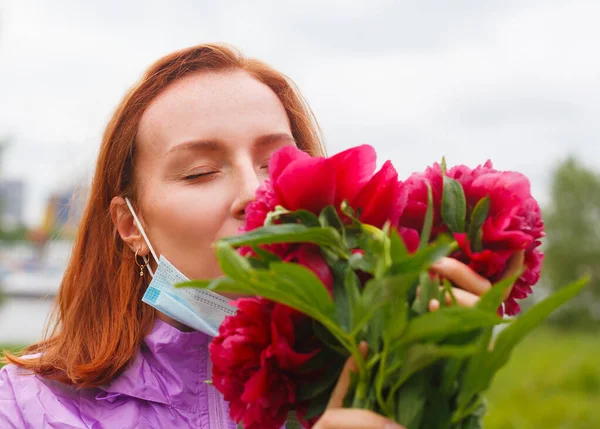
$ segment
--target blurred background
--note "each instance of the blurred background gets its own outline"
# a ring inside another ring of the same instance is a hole
[[[71,244],[85,201],[103,128],[120,98],[151,62],[174,50],[204,42],[225,41],[287,73],[299,86],[319,118],[330,154],[364,142],[374,145],[382,161],[392,159],[402,178],[445,156],[449,165],[461,163],[474,166],[490,158],[498,169],[523,171],[530,179],[534,196],[540,200],[547,226],[546,259],[542,281],[536,286],[533,301],[587,273],[593,280],[583,294],[527,339],[499,375],[491,391],[486,428],[597,428],[600,421],[600,286],[600,57],[597,52],[600,44],[600,3],[589,0],[441,1],[326,0],[205,2],[197,0],[151,1],[6,0],[0,3],[0,294],[0,348],[18,349],[41,338],[43,327],[69,257]]]

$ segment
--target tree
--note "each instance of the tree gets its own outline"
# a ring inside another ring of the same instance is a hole
[[[600,175],[582,165],[573,158],[569,158],[556,169],[553,178],[551,190],[551,203],[544,215],[547,232],[544,267],[542,271],[545,285],[555,290],[585,275],[590,276],[590,283],[579,296],[572,300],[570,304],[556,314],[554,321],[563,327],[591,327],[600,328]]]

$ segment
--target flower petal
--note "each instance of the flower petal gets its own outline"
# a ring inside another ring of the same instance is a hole
[[[362,145],[341,152],[328,159],[328,162],[336,174],[335,205],[337,210],[344,199],[352,200],[360,190],[372,177],[376,167],[376,153],[373,147],[368,145]]]
[[[310,158],[292,162],[288,165],[278,178],[274,178],[274,188],[278,199],[285,208],[289,210],[294,210],[305,209],[317,214],[326,206],[334,203],[335,189],[335,173],[328,164],[326,159],[322,158]]]

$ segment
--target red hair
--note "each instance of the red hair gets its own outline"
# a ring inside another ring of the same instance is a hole
[[[116,378],[134,357],[144,338],[152,328],[156,310],[140,301],[150,280],[147,276],[140,278],[134,262],[134,254],[121,241],[113,224],[109,208],[114,196],[128,196],[135,201],[135,187],[133,171],[136,135],[141,117],[151,102],[174,81],[195,72],[242,70],[271,88],[281,101],[289,117],[292,133],[300,148],[314,155],[323,155],[319,127],[310,109],[291,80],[261,61],[243,56],[239,51],[221,44],[207,44],[184,49],[161,58],[148,69],[139,82],[125,96],[114,113],[105,130],[89,196],[74,244],[73,252],[59,289],[52,319],[45,339],[27,348],[25,354],[40,353],[35,357],[20,358],[7,352],[5,360],[42,376],[80,387],[91,387],[103,385]]]

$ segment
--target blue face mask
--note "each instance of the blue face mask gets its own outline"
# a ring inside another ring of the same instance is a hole
[[[177,321],[187,326],[212,336],[216,336],[220,325],[226,316],[235,314],[237,309],[228,303],[228,299],[211,291],[192,288],[175,288],[174,284],[189,281],[187,277],[178,270],[162,255],[158,258],[128,198],[124,198],[141,233],[158,265],[155,274],[148,265],[152,279],[143,297],[142,301]]]

